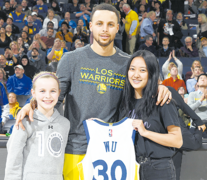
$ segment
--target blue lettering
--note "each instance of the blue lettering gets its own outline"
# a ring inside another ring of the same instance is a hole
[[[115,173],[116,168],[117,168],[119,165],[122,170],[122,173],[121,180],[126,180],[127,174],[126,166],[124,164],[121,160],[117,160],[112,164],[111,171],[111,178],[112,180],[116,180]]]
[[[96,167],[97,166],[101,165],[103,168],[101,171],[99,168],[98,172],[98,176],[103,176],[104,178],[104,180],[108,180],[108,176],[106,172],[107,172],[108,168],[108,167],[105,161],[103,160],[98,160],[94,162],[93,163],[94,170]],[[98,180],[96,179],[95,179],[94,175],[92,180]]]
[[[109,152],[109,141],[105,142],[104,143],[106,151],[107,152]]]
[[[116,148],[117,142],[112,141],[112,147],[111,151],[114,152],[116,151]],[[115,144],[115,145],[114,146],[114,144]]]

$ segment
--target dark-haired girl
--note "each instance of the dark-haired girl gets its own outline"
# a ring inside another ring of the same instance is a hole
[[[136,154],[136,158],[140,165],[140,176],[141,180],[176,180],[176,175],[172,157],[175,152],[174,148],[180,148],[183,144],[177,109],[173,102],[171,102],[162,106],[156,106],[159,75],[159,66],[155,56],[151,52],[144,50],[138,51],[131,57],[127,67],[128,71],[126,75],[126,80],[123,95],[123,100],[122,102],[124,115],[136,119],[133,122],[133,126],[137,132],[137,139],[135,143]]]

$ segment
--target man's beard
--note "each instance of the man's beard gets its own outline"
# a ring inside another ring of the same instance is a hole
[[[106,43],[103,43],[99,40],[95,38],[97,37],[93,36],[94,39],[100,46],[105,47],[106,47],[114,41],[115,40],[109,39],[110,40]]]

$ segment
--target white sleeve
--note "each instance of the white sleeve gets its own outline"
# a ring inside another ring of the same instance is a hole
[[[169,61],[167,59],[166,62],[163,64],[162,69],[163,74],[164,78],[165,79],[166,79],[169,72],[168,69]]]

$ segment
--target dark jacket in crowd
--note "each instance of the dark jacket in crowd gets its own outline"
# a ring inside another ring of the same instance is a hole
[[[4,21],[5,22],[6,22],[7,16],[5,12],[4,11],[0,11],[0,16]]]
[[[156,56],[157,56],[157,52],[155,46],[153,46],[153,45],[148,47],[148,45],[147,47],[145,43],[144,42],[141,46],[140,44],[139,50],[147,50],[151,52]]]
[[[182,42],[179,40],[181,39],[183,35],[181,31],[181,28],[177,21],[173,19],[171,22],[166,20],[167,19],[162,19],[159,24],[158,29],[159,35],[160,33],[159,38],[159,40],[160,44],[161,44],[163,37],[168,37],[169,39],[170,44],[168,45],[171,47],[179,48],[183,46]],[[172,27],[174,35],[171,36],[169,35],[164,34],[164,28],[166,25],[166,23],[170,23]]]
[[[186,0],[171,0],[171,9],[172,9],[174,13],[182,12],[183,15],[184,13],[184,1]]]
[[[12,33],[15,34],[19,34],[20,32],[19,27],[13,24],[12,25]],[[8,25],[6,24],[3,26],[6,27]]]
[[[169,57],[169,55],[174,49],[175,48],[169,47],[168,48],[165,52],[163,48],[164,47],[160,47],[158,50],[158,54],[157,52],[159,58],[160,57]],[[176,56],[177,56],[177,55],[176,54]]]
[[[23,55],[20,63],[23,67],[24,69],[24,74],[32,80],[35,74],[39,72],[38,71],[37,68],[32,65],[30,65],[30,62],[27,56],[28,55]],[[27,58],[28,62],[26,66],[25,67],[22,63],[22,60],[23,58]]]
[[[11,42],[14,41],[18,40],[17,39],[17,36],[14,36],[16,35],[12,33],[11,36],[7,36],[6,34],[6,36],[10,38]]]
[[[185,46],[180,48],[180,53],[181,57],[199,57],[199,50],[194,46],[192,47],[193,51],[191,51]]]

